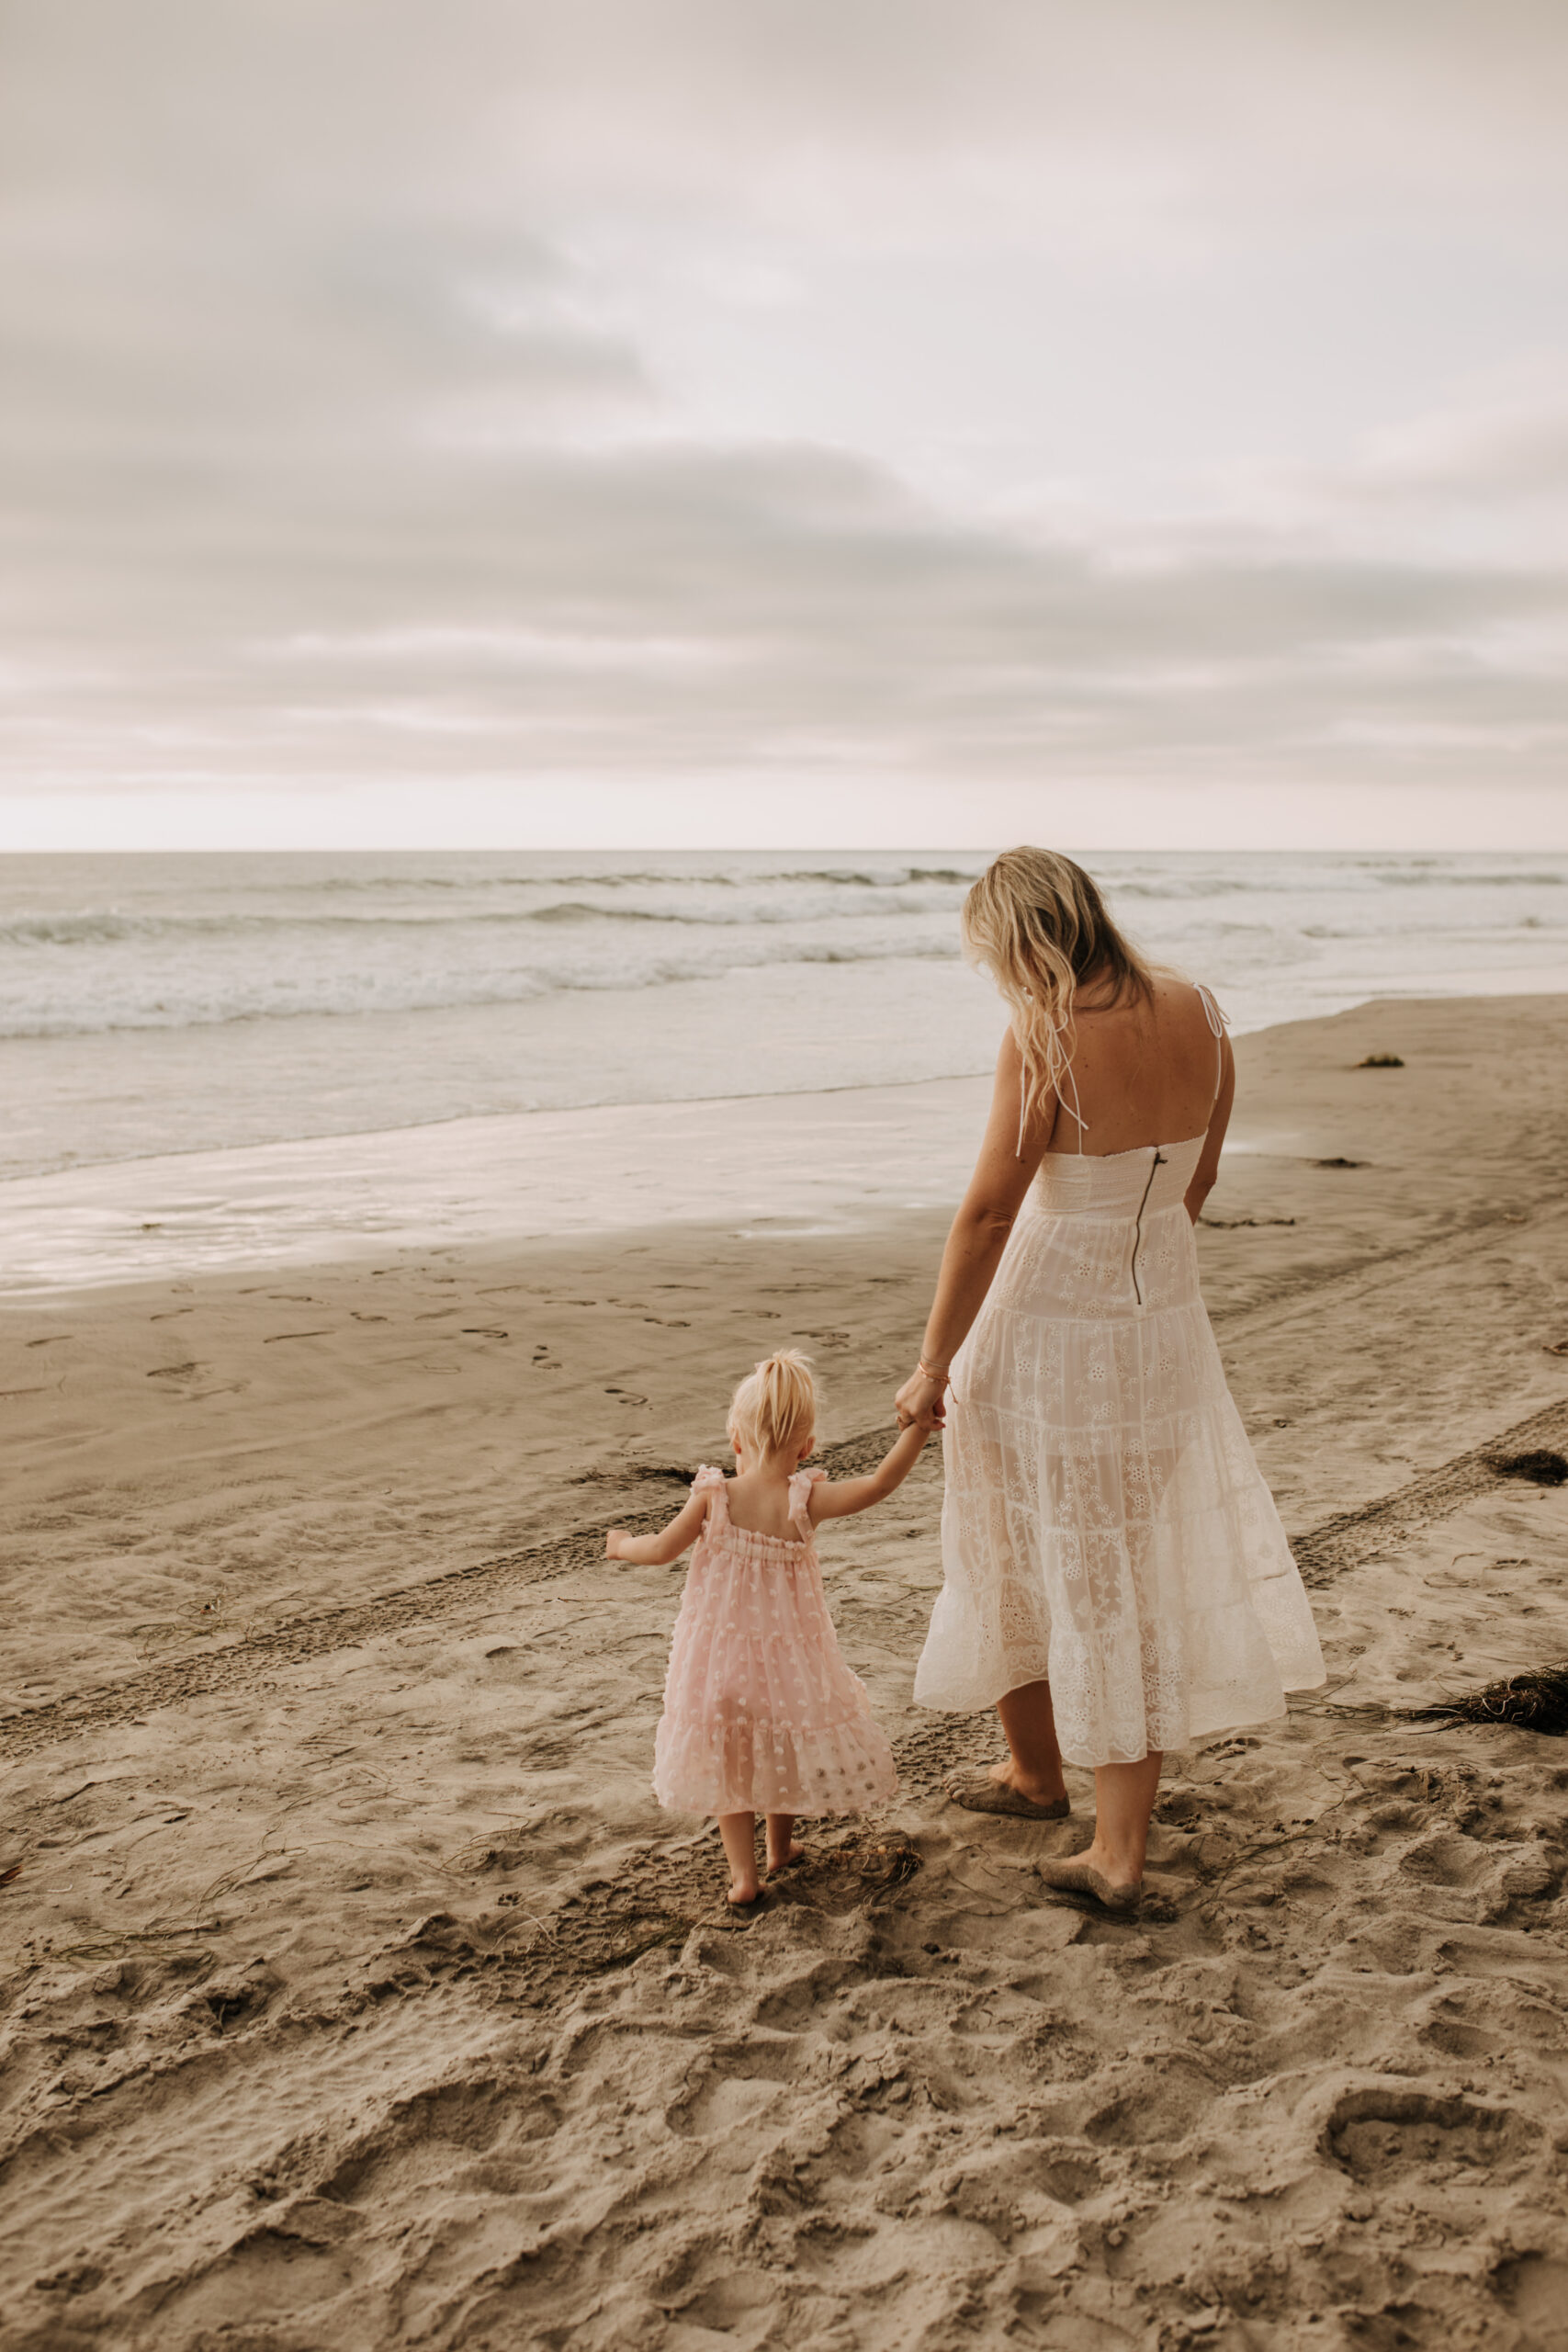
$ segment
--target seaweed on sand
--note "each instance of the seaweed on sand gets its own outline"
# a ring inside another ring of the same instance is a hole
[[[1549,1450],[1540,1449],[1510,1455],[1493,1458],[1489,1465],[1497,1475],[1528,1480],[1540,1485],[1556,1487],[1568,1483],[1568,1460],[1561,1453]]]
[[[1562,1662],[1510,1676],[1449,1701],[1401,1712],[1408,1721],[1511,1724],[1553,1737],[1568,1735],[1568,1662]]]

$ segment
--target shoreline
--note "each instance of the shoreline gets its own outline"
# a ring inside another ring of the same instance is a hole
[[[652,1803],[649,1753],[680,1574],[604,1561],[604,1524],[671,1511],[697,1461],[720,1459],[728,1389],[768,1343],[789,1337],[817,1357],[840,1467],[891,1441],[889,1400],[917,1343],[953,1195],[809,1235],[726,1221],[411,1245],[396,1256],[196,1272],[1,1300],[13,1577],[0,1646],[6,1786],[0,1979],[16,2085],[3,2123],[9,2340],[190,2352],[242,2334],[251,2349],[522,2341],[539,2329],[678,2352],[686,2335],[814,2342],[846,2327],[874,2352],[918,2340],[971,2297],[994,2339],[1147,2342],[1218,2312],[1204,2341],[1304,2346],[1329,2333],[1317,2314],[1533,2347],[1568,2269],[1556,2047],[1568,1998],[1568,1871],[1559,1743],[1509,1727],[1411,1724],[1399,1713],[1550,1654],[1568,1587],[1568,1490],[1495,1470],[1500,1440],[1568,1450],[1567,998],[1393,1001],[1238,1041],[1245,1151],[1225,1158],[1200,1239],[1206,1297],[1239,1410],[1307,1568],[1331,1680],[1285,1716],[1168,1758],[1144,1917],[1128,1927],[1044,1897],[1032,1866],[1086,1834],[1089,1776],[1068,1773],[1077,1819],[1057,1829],[964,1815],[943,1802],[944,1776],[996,1753],[995,1723],[915,1709],[912,1668],[940,1578],[941,1455],[930,1447],[898,1495],[823,1543],[835,1621],[898,1758],[903,1793],[879,1815],[822,1829],[753,1924],[727,1917],[713,1833]],[[947,1151],[965,1175],[976,1136],[955,1106]],[[759,2301],[733,2301],[739,2241]]]
[[[48,1297],[193,1271],[217,1275],[446,1246],[489,1248],[679,1227],[792,1224],[804,1237],[874,1227],[889,1209],[935,1209],[963,1188],[990,1081],[989,1073],[531,1112],[494,1112],[221,1148],[142,1155],[0,1180],[0,1300]],[[1560,991],[1520,996],[1373,998],[1340,1012],[1242,1033],[1250,1062],[1265,1041],[1337,1023],[1392,1019],[1404,1010],[1513,1008],[1560,1001]],[[1231,1159],[1311,1142],[1310,1128],[1291,1133],[1277,1104],[1259,1114],[1242,1093],[1225,1151]],[[688,1170],[705,1159],[725,1167],[722,1181],[693,1183]],[[890,1166],[892,1184],[874,1181]]]
[[[721,1103],[838,1096],[870,1091],[899,1092],[925,1086],[951,1085],[990,1075],[988,1068],[931,1072],[910,1077],[791,1084],[766,1089],[622,1098],[582,1103],[544,1104],[530,1108],[453,1111],[400,1121],[276,1136],[241,1143],[184,1146],[169,1151],[138,1150],[98,1159],[77,1159],[50,1168],[24,1169],[0,1179],[0,1191],[12,1183],[46,1182],[53,1178],[166,1159],[179,1160],[392,1136],[463,1125],[671,1110]],[[1485,974],[1469,975],[1465,989],[1450,993],[1415,985],[1409,991],[1367,994],[1340,1006],[1251,1024],[1227,1017],[1226,1027],[1233,1039],[1292,1029],[1389,1006],[1518,1001],[1568,995],[1568,971],[1542,980],[1539,987],[1521,986],[1522,975],[1512,971],[1500,975],[1496,988],[1485,987]],[[0,1046],[44,1047],[82,1042],[75,1033],[28,1033],[0,1039]],[[93,1034],[135,1040],[194,1034],[137,1027]],[[210,1024],[209,1035],[249,1027],[247,1020],[238,1018],[232,1023]],[[368,1014],[342,1017],[361,1019],[423,1018],[423,1008],[412,1016]],[[509,1010],[502,1004],[475,1010]]]

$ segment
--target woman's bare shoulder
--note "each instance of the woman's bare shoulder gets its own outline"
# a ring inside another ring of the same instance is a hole
[[[1194,1023],[1205,1029],[1211,1027],[1202,988],[1182,973],[1170,968],[1156,968],[1149,975],[1153,1006],[1160,1017],[1186,1024]]]
[[[1074,1009],[1075,1026],[1105,1035],[1146,1035],[1151,1025],[1178,1024],[1192,1015],[1202,1021],[1201,999],[1197,986],[1178,970],[1156,967],[1146,970],[1146,988],[1125,987],[1114,999],[1099,1003],[1091,997],[1078,1001]]]

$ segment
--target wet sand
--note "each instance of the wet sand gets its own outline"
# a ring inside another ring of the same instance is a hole
[[[665,1516],[696,1461],[719,1458],[728,1385],[768,1343],[799,1341],[820,1363],[830,1462],[872,1459],[919,1333],[945,1216],[924,1204],[808,1233],[760,1224],[650,1226],[592,1238],[390,1242],[385,1253],[33,1295],[0,1308],[7,1459],[4,1846],[5,2168],[0,2344],[305,2350],[321,2346],[1040,2346],[1555,2345],[1568,2292],[1564,1744],[1511,1729],[1414,1725],[1395,1713],[1567,1650],[1568,1491],[1496,1474],[1497,1453],[1568,1447],[1568,999],[1382,1005],[1241,1040],[1237,1137],[1201,1237],[1207,1293],[1235,1394],[1313,1589],[1331,1681],[1288,1718],[1170,1759],[1144,1917],[1126,1926],[1044,1895],[1032,1865],[1087,1837],[1088,1775],[1062,1829],[977,1819],[942,1802],[945,1773],[996,1751],[994,1724],[916,1712],[908,1682],[939,1576],[935,1451],[886,1508],[832,1531],[824,1551],[842,1640],[898,1750],[905,1794],[885,1815],[829,1828],[753,1923],[728,1917],[716,1839],[650,1800],[650,1741],[680,1574],[604,1563],[603,1526]],[[985,1089],[953,1082],[927,1152],[960,1166]]]

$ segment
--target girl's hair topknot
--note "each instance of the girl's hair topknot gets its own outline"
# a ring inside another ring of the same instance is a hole
[[[817,1398],[810,1361],[796,1350],[783,1350],[758,1363],[752,1374],[740,1383],[734,1392],[727,1422],[727,1435],[754,1455],[776,1453],[814,1434],[817,1413]]]

